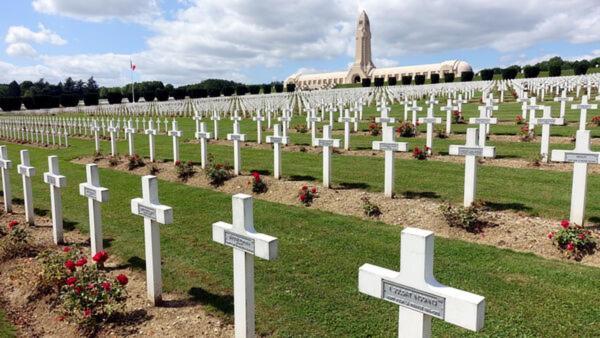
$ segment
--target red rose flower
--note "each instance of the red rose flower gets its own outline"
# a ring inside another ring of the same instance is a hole
[[[90,317],[92,314],[92,310],[88,308],[89,309],[84,309],[83,313],[84,317]]]
[[[106,281],[101,283],[101,287],[106,291],[110,291],[111,290],[111,286],[110,282]]]
[[[76,266],[74,262],[71,260],[67,260],[64,264],[65,268],[66,268],[71,271],[75,270]]]
[[[127,276],[123,274],[118,274],[120,275],[116,276],[116,279],[121,285],[125,286],[124,285],[128,284],[128,280]]]
[[[302,187],[302,190],[306,191],[308,188],[306,185]]]
[[[19,224],[19,222],[15,220],[13,220],[9,222],[7,226],[10,231],[12,231],[15,226]]]
[[[102,264],[108,259],[108,255],[106,251],[103,250],[98,252],[93,256],[93,260],[98,264]]]
[[[82,290],[81,287],[77,286],[74,288],[74,292],[77,294],[80,294]]]
[[[562,220],[560,224],[561,224],[561,225],[564,229],[568,229],[570,224],[571,223],[567,220]]]
[[[82,258],[78,260],[75,263],[76,266],[79,267],[83,266],[88,263],[86,258]]]
[[[586,236],[584,235],[586,234],[579,234],[578,237],[580,240],[584,240]]]
[[[181,165],[181,161],[177,160],[175,163],[176,166],[180,166]]]
[[[569,242],[571,243],[568,243],[566,248],[568,251],[572,251],[574,250],[574,246],[573,243]]]
[[[317,191],[316,187],[313,187],[311,190],[312,193],[315,194],[317,193]]]
[[[74,285],[77,281],[77,278],[75,277],[70,277],[66,279],[66,284],[70,286]]]
[[[63,248],[63,252],[67,253],[71,251],[71,247],[66,246],[64,247]]]
[[[554,237],[555,233],[554,232],[550,232],[547,236],[550,240],[551,239]]]
[[[304,202],[306,199],[306,195],[302,194],[299,196],[299,197],[302,202]]]

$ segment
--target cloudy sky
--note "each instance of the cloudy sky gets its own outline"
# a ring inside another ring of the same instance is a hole
[[[449,59],[462,59],[471,63],[476,70],[487,67],[526,63],[558,55],[570,59],[600,57],[600,0],[505,0],[500,2],[473,0],[304,0],[298,1],[254,0],[6,0],[0,2],[0,34],[4,34],[3,47],[0,51],[0,83],[46,78],[53,83],[68,76],[85,79],[93,75],[101,85],[121,85],[130,81],[129,59],[138,66],[134,74],[136,80],[159,80],[177,85],[197,82],[210,77],[227,78],[249,83],[258,83],[282,80],[298,70],[321,71],[346,69],[352,60],[354,49],[353,41],[357,15],[363,8],[370,16],[375,64],[380,67],[438,62]]]

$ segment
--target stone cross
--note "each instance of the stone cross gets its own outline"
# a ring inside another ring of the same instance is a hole
[[[590,130],[579,130],[576,134],[576,144],[575,149],[571,151],[567,150],[552,150],[551,157],[551,161],[562,162],[568,162],[573,163],[573,175],[570,214],[570,222],[583,226],[586,205],[587,185],[588,164],[600,164],[600,152],[594,152],[590,150]]]
[[[435,104],[437,104],[440,102],[437,100],[435,100],[435,98],[432,94],[429,99],[426,102],[429,106],[430,109],[433,110]]]
[[[567,97],[567,94],[566,89],[563,89],[560,97],[555,97],[554,100],[556,102],[560,102],[560,118],[564,118],[565,114],[566,102],[568,102],[573,101],[573,97]]]
[[[94,120],[90,130],[92,130],[94,134],[95,148],[95,152],[98,153],[100,152],[99,139],[99,134],[100,128],[98,125],[97,120]]]
[[[470,207],[475,200],[477,181],[477,157],[495,157],[495,147],[485,146],[477,143],[476,128],[467,128],[466,143],[464,146],[458,145],[450,145],[449,154],[452,155],[465,156],[465,166],[464,189],[464,201],[463,205],[466,207]]]
[[[313,140],[313,146],[318,146],[323,148],[323,187],[329,188],[331,184],[331,162],[332,148],[340,148],[340,139],[331,139],[331,129],[329,125],[323,125],[323,138]]]
[[[36,171],[34,167],[30,165],[30,161],[29,154],[28,150],[21,150],[20,152],[21,164],[18,165],[17,168],[18,173],[22,176],[23,190],[24,201],[25,215],[26,221],[30,226],[34,226],[34,220],[33,197],[32,192],[31,177],[35,175]]]
[[[433,125],[441,123],[441,118],[437,117],[434,117],[433,113],[433,109],[431,105],[430,107],[427,108],[427,117],[418,119],[418,122],[427,124],[426,144],[428,153],[431,154],[433,143]]]
[[[377,298],[386,300],[399,306],[398,327],[398,337],[431,337],[431,322],[434,317],[454,325],[477,332],[483,328],[485,315],[485,297],[443,285],[436,280],[433,273],[434,239],[434,232],[415,228],[406,228],[401,232],[400,272],[365,263],[359,268],[358,287],[360,292]]]
[[[171,224],[173,221],[173,212],[171,207],[159,203],[158,194],[158,181],[156,177],[151,175],[142,176],[142,198],[135,198],[131,200],[131,212],[135,215],[142,216],[144,220],[145,254],[147,286],[147,296],[149,301],[154,305],[158,305],[162,299],[161,257],[160,248],[160,224]]]
[[[522,112],[521,115],[524,120],[527,120],[527,108],[529,100],[528,96],[527,98],[527,93],[524,93],[524,96],[520,97],[516,100],[517,102],[521,103],[521,108]]]
[[[455,108],[452,104],[452,99],[448,98],[447,101],[447,105],[440,108],[440,110],[445,111],[446,113],[446,135],[450,135],[451,132],[452,118],[453,109]]]
[[[382,104],[381,108],[376,109],[380,112],[380,117],[376,117],[375,120],[377,123],[381,123],[382,124],[382,128],[387,126],[388,122],[392,124],[396,122],[395,118],[389,117],[388,112],[389,114],[389,108]]]
[[[282,114],[282,116],[278,118],[278,121],[281,122],[281,126],[282,132],[283,137],[287,137],[287,131],[289,128],[289,124],[291,120],[289,113],[290,113],[288,109],[285,109]]]
[[[483,147],[485,146],[487,137],[487,126],[493,124],[497,124],[497,118],[493,118],[488,116],[488,110],[487,106],[481,106],[477,108],[479,108],[480,116],[476,118],[470,118],[469,121],[470,124],[479,124],[479,137],[478,144]]]
[[[210,119],[213,121],[213,136],[214,140],[217,140],[218,138],[218,124],[221,119],[221,118],[218,112],[217,111],[213,111],[213,113]]]
[[[394,162],[394,152],[401,151],[407,151],[408,147],[406,142],[396,142],[394,128],[391,126],[387,126],[383,128],[382,141],[374,141],[372,145],[373,150],[377,150],[384,151],[384,196],[392,198],[393,196],[395,171]]]
[[[258,111],[257,109],[256,115],[257,116],[253,117],[253,121],[256,121],[257,127],[257,142],[258,144],[262,144],[262,123],[265,119],[265,117],[261,115],[260,108]]]
[[[422,111],[422,108],[417,106],[417,101],[415,100],[413,100],[412,106],[408,108],[409,112],[410,110],[412,114],[412,120],[411,120],[413,125],[416,129],[417,117],[417,112]]]
[[[272,143],[274,151],[274,175],[275,179],[280,179],[281,175],[281,145],[286,145],[288,142],[288,137],[280,135],[280,125],[275,123],[274,128],[274,136],[267,136],[266,141],[268,143]]]
[[[206,126],[204,122],[200,122],[199,125],[197,123],[197,130],[195,134],[195,137],[199,140],[200,144],[201,152],[201,168],[204,169],[206,168],[207,158],[207,140],[211,138],[211,133],[206,131]]]
[[[5,213],[9,213],[12,212],[12,197],[10,179],[9,170],[12,166],[12,161],[8,159],[7,146],[3,145],[0,148],[0,170],[2,179],[3,199],[4,199]]]
[[[455,105],[456,103],[458,107],[458,109],[462,114],[462,104],[467,104],[468,102],[469,101],[462,98],[462,94],[458,94],[458,98],[453,101]]]
[[[533,121],[536,117],[535,115],[537,110],[543,110],[543,106],[541,105],[537,105],[536,102],[536,97],[531,97],[530,100],[530,104],[526,106],[526,108],[529,112],[529,130],[533,132],[534,126]]]
[[[587,95],[583,95],[580,104],[576,104],[571,106],[571,109],[580,109],[579,130],[584,130],[586,129],[587,119],[587,110],[592,109],[597,109],[597,104],[588,104],[588,97]]]
[[[178,124],[176,119],[172,119],[172,128],[169,132],[168,130],[168,135],[172,137],[173,155],[173,161],[175,164],[175,162],[179,161],[179,139],[182,135],[182,133],[178,128]]]
[[[542,125],[542,130],[541,149],[540,153],[542,157],[542,162],[548,162],[549,154],[550,125],[564,125],[564,118],[552,118],[551,113],[551,107],[547,106],[549,107],[544,107],[544,110],[542,118],[535,118],[533,122],[535,126],[536,125]]]
[[[113,120],[110,120],[108,130],[110,134],[111,152],[111,156],[116,156],[117,154],[116,134],[118,128],[115,127],[114,122]]]
[[[63,225],[62,206],[61,189],[66,187],[66,177],[60,174],[58,157],[54,155],[48,157],[48,163],[49,171],[42,174],[44,182],[48,184],[50,188],[51,204],[53,235],[54,244],[61,244],[64,242],[63,233]]]
[[[136,130],[133,126],[133,122],[130,118],[127,123],[127,127],[124,129],[124,133],[126,134],[128,142],[128,148],[129,156],[133,156],[135,154],[135,150],[134,137]]]
[[[350,123],[354,123],[355,122],[355,118],[350,116],[349,109],[345,109],[344,114],[344,116],[340,116],[337,122],[344,123],[344,149],[348,151],[350,144]]]
[[[101,208],[100,203],[108,202],[109,194],[108,188],[100,187],[98,167],[96,164],[86,164],[86,172],[87,182],[79,184],[79,189],[80,195],[86,197],[88,200],[88,208],[90,231],[90,235],[91,255],[93,256],[98,252],[103,250],[102,222],[101,217]]]
[[[145,130],[145,134],[148,135],[149,141],[150,162],[154,162],[155,160],[155,147],[154,140],[156,133],[157,135],[157,131],[158,130],[154,129],[154,121],[151,119],[149,119],[148,124],[148,129]]]
[[[316,116],[316,111],[315,109],[311,109],[310,111],[310,115],[311,116],[307,117],[307,122],[309,123],[311,131],[311,142],[314,143],[316,138],[316,131],[317,133],[316,123],[321,121],[322,119],[321,118]]]
[[[234,159],[234,175],[240,175],[241,171],[241,154],[240,141],[246,141],[246,135],[240,133],[240,129],[238,121],[234,121],[233,126],[233,133],[227,134],[227,140],[233,141]]]
[[[278,239],[268,235],[255,232],[253,217],[253,200],[251,196],[243,194],[237,194],[232,197],[232,224],[224,222],[217,222],[212,224],[212,235],[213,241],[233,248],[234,299],[234,316],[235,338],[255,337],[255,308],[254,285],[254,256],[267,260],[273,260],[277,258],[278,252]]]

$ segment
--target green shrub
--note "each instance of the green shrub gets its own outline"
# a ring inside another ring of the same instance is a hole
[[[388,77],[388,84],[389,86],[393,86],[397,85],[397,79],[394,75],[393,77]]]
[[[436,73],[434,73],[430,75],[430,81],[432,84],[436,84],[440,82],[440,75]]]
[[[557,77],[561,75],[561,66],[557,64],[550,64],[548,68],[550,78],[551,77]]]
[[[480,213],[477,207],[474,206],[468,207],[457,206],[455,207],[450,204],[445,204],[440,206],[440,210],[444,218],[449,226],[452,227],[462,228],[468,232],[475,233],[481,233],[485,222],[480,219]]]
[[[523,73],[525,78],[536,78],[539,76],[540,70],[539,66],[534,66],[528,65],[524,67],[523,68]]]
[[[557,246],[568,258],[572,258],[576,260],[581,260],[585,255],[593,253],[596,247],[596,243],[592,236],[591,231],[584,228],[583,226],[572,223],[567,220],[563,220],[560,225],[560,229],[557,231],[550,232],[547,237],[553,241],[553,244]]]
[[[89,106],[98,105],[99,101],[99,97],[98,93],[88,93],[84,95],[84,102],[85,106]]]
[[[60,104],[64,107],[76,107],[79,103],[79,96],[72,94],[62,94],[60,97]]]
[[[107,99],[110,105],[111,104],[119,104],[122,102],[123,96],[121,92],[113,91],[107,93]]]
[[[444,82],[448,83],[450,82],[454,82],[455,77],[453,73],[444,73]]]
[[[189,178],[193,177],[196,172],[196,171],[193,165],[192,161],[189,161],[184,163],[180,161],[176,161],[175,163],[177,175],[179,179],[183,182],[188,182]]]
[[[227,164],[214,163],[214,158],[211,153],[208,158],[208,163],[205,174],[209,180],[210,184],[214,186],[221,186],[226,181],[233,177],[232,172],[232,167]]]
[[[160,88],[155,90],[155,95],[157,100],[161,102],[169,101],[168,100],[169,98],[169,94],[167,90],[165,89],[160,89]]]
[[[0,108],[4,111],[17,111],[21,109],[22,100],[21,97],[0,97]]]
[[[493,79],[494,74],[494,70],[492,69],[484,69],[480,71],[480,74],[482,81],[489,81]]]
[[[425,82],[425,75],[417,74],[419,75],[415,75],[414,80],[415,81],[415,85],[423,85]]]
[[[146,102],[152,102],[155,100],[156,96],[155,91],[153,90],[147,90],[143,92],[143,97]]]
[[[473,71],[465,71],[461,73],[461,82],[469,82],[473,80],[474,76],[474,75]]]

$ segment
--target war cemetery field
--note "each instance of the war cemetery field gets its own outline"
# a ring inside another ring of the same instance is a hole
[[[101,187],[109,188],[110,198],[101,204],[104,249],[112,256],[106,266],[128,275],[132,289],[123,316],[137,319],[106,322],[95,332],[100,335],[232,335],[234,324],[234,275],[231,248],[213,241],[213,222],[232,222],[232,194],[245,193],[254,197],[254,228],[278,239],[278,257],[274,260],[254,260],[256,334],[263,336],[395,336],[398,329],[398,305],[365,295],[358,290],[358,269],[366,263],[399,271],[401,230],[410,226],[435,232],[434,277],[442,284],[485,297],[485,326],[478,334],[435,318],[432,325],[433,336],[594,337],[600,332],[600,256],[592,249],[577,257],[547,236],[561,230],[561,220],[570,220],[573,162],[547,161],[540,154],[542,126],[523,132],[529,121],[517,123],[523,104],[515,101],[526,92],[538,99],[536,104],[551,107],[552,116],[557,118],[561,103],[554,101],[557,85],[575,100],[566,104],[565,125],[550,126],[549,150],[573,150],[582,112],[570,106],[581,102],[587,81],[593,82],[590,103],[598,96],[598,77],[561,77],[547,82],[505,81],[477,82],[465,86],[424,85],[418,90],[394,91],[391,87],[339,89],[316,92],[302,92],[222,98],[146,103],[111,105],[33,114],[4,113],[0,118],[1,142],[8,150],[14,213],[3,213],[0,222],[19,221],[35,245],[60,252],[65,245],[79,244],[88,253],[90,226],[86,197],[80,195],[79,184],[86,181],[86,163],[97,163]],[[14,295],[31,296],[42,267],[33,253],[1,262],[0,293],[7,313],[0,312],[0,336],[78,332],[67,318],[61,318],[60,306],[50,306],[39,299],[23,303]],[[132,214],[131,199],[143,196],[141,175],[156,175],[160,204],[172,207],[173,223],[160,225],[163,304],[155,308],[145,302],[146,268],[144,227],[141,216]],[[468,119],[481,117],[479,107],[498,105],[498,109],[484,112],[498,121],[490,127],[485,146],[495,147],[495,158],[478,158],[475,202],[478,226],[469,229],[449,224],[442,210],[446,205],[462,209],[465,185],[465,156],[450,156],[450,145],[465,145],[467,128],[482,128]],[[48,185],[42,178],[51,155],[57,155],[61,174],[68,182],[61,190],[66,244],[52,244],[52,209]],[[414,148],[426,151],[427,124],[421,123],[415,136],[405,138],[396,130],[405,122],[403,96],[423,108],[416,117],[426,117],[432,95],[440,102],[431,105],[434,116],[442,119],[434,128],[431,155],[419,160]],[[381,140],[382,108],[393,118],[395,142],[407,142],[407,151],[394,154],[393,198],[385,197],[384,151],[373,150],[373,142]],[[600,241],[600,168],[589,163],[584,227],[593,241]],[[329,107],[334,112],[332,139],[341,139],[342,147],[332,149],[330,187],[323,186],[323,146],[313,146],[308,115],[324,118],[314,124],[319,139],[329,123]],[[29,150],[31,164],[37,171],[30,182],[38,227],[25,226],[23,186],[17,170],[21,150]],[[50,121],[69,133],[67,146],[49,141],[36,142],[37,136],[14,134],[12,126],[50,125]],[[274,149],[264,138],[273,135],[277,118],[289,114],[288,144],[281,149],[281,179],[274,178]],[[211,184],[207,171],[234,165],[234,142],[227,140],[226,134],[245,134],[245,141],[240,141],[240,175],[233,175],[220,184]],[[363,117],[350,135],[349,150],[344,150],[344,123],[338,121],[338,100],[353,113],[360,104]],[[197,123],[204,122],[207,132],[213,132],[215,113],[222,119],[218,121],[219,140],[209,139],[205,149],[211,162],[202,170]],[[467,98],[460,111],[465,122],[453,121],[450,135],[445,134],[446,98],[456,99],[457,92]],[[590,133],[590,152],[600,151],[600,130],[593,119],[600,111],[588,109],[585,126]],[[143,163],[131,169],[126,121],[134,128],[130,136]],[[304,186],[316,189],[313,203],[304,203],[298,198]],[[178,162],[174,162],[173,137],[166,133],[167,128],[183,132],[178,141]],[[151,163],[149,137],[142,130],[155,128],[159,120],[153,146],[155,162]],[[97,122],[100,152],[96,154],[91,122]],[[267,186],[266,192],[252,192],[257,176]],[[257,122],[251,119],[262,115],[262,143],[258,144]],[[111,150],[110,120],[119,132],[113,131],[116,148]],[[179,174],[187,162],[191,161],[187,178]],[[30,274],[30,282],[21,284],[16,277]],[[575,88],[582,83],[581,95],[576,97]],[[77,130],[79,121],[85,121],[83,132]],[[266,120],[269,109],[272,121],[270,129]],[[27,315],[26,307],[32,307],[34,315]],[[544,87],[544,101],[538,93]],[[370,214],[374,206],[381,212]]]

